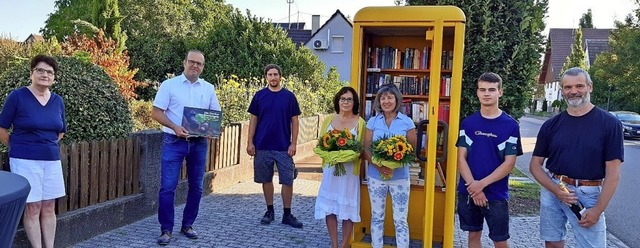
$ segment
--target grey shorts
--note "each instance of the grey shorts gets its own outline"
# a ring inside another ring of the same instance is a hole
[[[295,172],[294,173],[295,166],[293,162],[293,158],[288,155],[286,151],[257,150],[254,159],[254,182],[259,183],[268,183],[272,182],[274,174],[274,164],[277,166],[279,179],[279,184],[290,186],[292,186]]]

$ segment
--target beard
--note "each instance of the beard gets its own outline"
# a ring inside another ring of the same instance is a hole
[[[581,96],[577,96],[572,99],[566,98],[565,99],[569,107],[580,107],[590,102],[590,93],[587,92],[585,95]]]

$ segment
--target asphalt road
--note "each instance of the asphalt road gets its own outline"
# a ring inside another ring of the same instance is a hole
[[[638,235],[640,228],[640,190],[637,189],[640,184],[640,145],[640,140],[625,140],[625,161],[621,168],[621,174],[619,184],[616,193],[605,212],[608,231],[630,247],[640,247],[640,235]],[[516,165],[523,172],[530,175],[528,171],[528,166],[535,143],[536,137],[543,120],[526,117],[520,119],[520,128],[522,139],[524,154],[518,158]]]

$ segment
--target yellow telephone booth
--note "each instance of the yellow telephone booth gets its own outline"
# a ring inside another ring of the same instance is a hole
[[[411,243],[421,242],[424,247],[453,247],[455,198],[456,194],[456,149],[455,144],[458,135],[465,25],[465,15],[459,8],[452,6],[397,6],[395,7],[365,7],[355,14],[353,27],[352,67],[351,84],[358,92],[361,102],[361,115],[368,120],[373,114],[372,107],[376,92],[380,85],[388,83],[395,83],[403,94],[402,111],[413,119],[418,127],[419,156],[427,159],[414,163],[410,168],[410,178],[411,184],[408,219]],[[371,247],[370,242],[371,207],[366,183],[366,173],[361,173],[361,222],[354,225],[351,247]],[[394,230],[390,196],[387,199],[384,230],[385,238],[394,236]],[[386,241],[385,247],[391,247]],[[361,168],[368,168],[365,163]]]

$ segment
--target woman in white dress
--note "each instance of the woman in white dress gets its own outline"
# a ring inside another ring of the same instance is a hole
[[[338,220],[342,220],[342,243],[341,247],[345,248],[350,246],[350,238],[353,228],[353,222],[360,222],[359,207],[360,209],[360,158],[352,162],[343,163],[346,171],[346,175],[338,176],[333,176],[335,167],[323,166],[323,176],[315,206],[315,219],[325,219],[327,227],[331,240],[331,248],[338,248],[337,225]],[[348,129],[360,142],[364,138],[365,122],[362,118],[358,116],[359,107],[359,100],[356,91],[350,87],[343,87],[335,96],[333,100],[334,107],[336,114],[329,116],[324,122],[321,129],[324,132],[335,129],[340,130]]]

